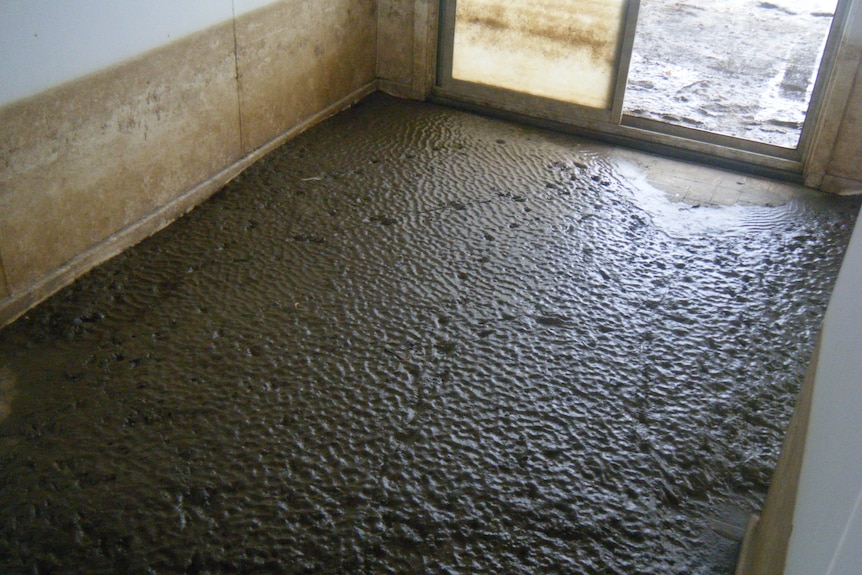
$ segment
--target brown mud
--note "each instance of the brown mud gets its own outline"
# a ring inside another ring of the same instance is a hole
[[[741,522],[760,507],[858,207],[858,200],[814,197],[784,207],[684,208],[636,187],[599,148],[568,137],[437,107],[373,96],[270,154],[181,221],[97,269],[0,332],[3,418],[0,422],[0,573],[730,573],[738,544],[712,529],[714,518]]]

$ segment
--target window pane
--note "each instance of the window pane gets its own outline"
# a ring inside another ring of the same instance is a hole
[[[626,0],[457,0],[452,78],[497,87],[601,109],[610,109],[612,102],[619,49],[622,39]]]
[[[800,138],[836,5],[836,0],[716,0],[701,3],[672,0],[641,0],[637,32],[635,37],[624,110],[625,114],[680,126],[795,149]]]

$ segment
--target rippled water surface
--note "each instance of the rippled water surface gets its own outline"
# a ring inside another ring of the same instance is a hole
[[[575,139],[440,108],[374,96],[269,155],[180,222],[96,270],[0,333],[0,462],[0,572],[34,573],[730,573],[736,543],[710,529],[711,519],[756,511],[761,504],[859,203],[816,199],[776,208],[682,208],[635,186],[606,156]]]

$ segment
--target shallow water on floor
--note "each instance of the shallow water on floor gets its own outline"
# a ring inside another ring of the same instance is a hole
[[[0,333],[0,377],[7,412],[0,424],[0,564],[6,572],[155,573],[730,573],[735,545],[710,530],[710,520],[732,509],[749,514],[761,504],[856,213],[856,201],[816,199],[786,208],[681,208],[643,190],[599,150],[576,139],[435,107],[374,96],[272,153],[178,223],[88,275]]]

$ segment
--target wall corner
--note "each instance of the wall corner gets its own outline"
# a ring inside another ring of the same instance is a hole
[[[437,33],[439,5],[439,0],[380,0],[378,28],[378,66],[377,73],[382,91],[397,97],[424,101],[429,96],[436,78]]]

